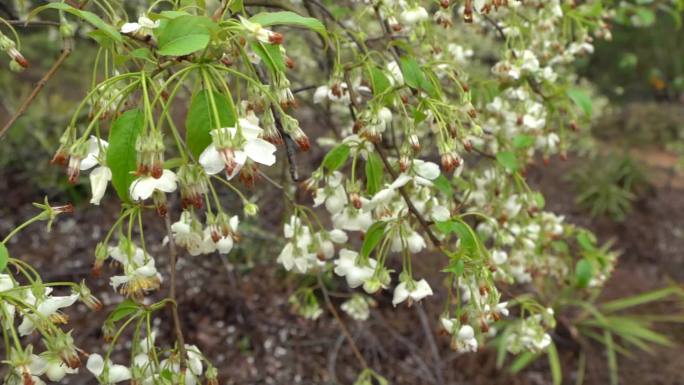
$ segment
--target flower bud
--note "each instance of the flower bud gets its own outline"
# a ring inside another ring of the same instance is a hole
[[[243,209],[245,216],[253,216],[257,215],[259,211],[259,207],[256,204],[249,202],[245,204]]]

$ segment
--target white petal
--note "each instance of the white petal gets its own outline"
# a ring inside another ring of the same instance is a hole
[[[114,383],[128,380],[132,377],[130,371],[126,366],[121,365],[112,365],[109,369],[108,373],[108,377],[109,382]]]
[[[120,28],[121,33],[132,33],[138,31],[142,26],[138,23],[135,22],[131,23],[126,23],[122,25],[121,30]]]
[[[225,164],[220,155],[214,144],[212,143],[201,153],[199,158],[199,162],[208,174],[212,175],[217,174],[223,170],[225,166]]]
[[[175,173],[170,170],[164,169],[161,177],[156,180],[156,184],[155,189],[163,192],[170,193],[177,189],[177,177]]]
[[[92,197],[90,203],[95,205],[99,205],[101,200],[105,194],[107,186],[112,177],[111,171],[108,167],[102,166],[92,171],[89,176],[90,182],[91,183]]]
[[[408,298],[409,294],[405,282],[403,282],[396,286],[393,294],[393,298],[392,303],[395,307],[400,303],[404,301]]]
[[[51,297],[47,299],[40,304],[37,309],[38,313],[44,316],[48,316],[53,314],[59,309],[73,305],[80,295],[74,294],[69,296],[65,296]]]
[[[135,201],[144,200],[150,197],[153,193],[157,184],[157,180],[150,176],[136,178],[129,188],[129,192],[131,199]]]
[[[262,139],[256,139],[248,142],[245,146],[244,151],[249,158],[258,163],[263,164],[267,166],[272,166],[276,162],[276,158],[274,154],[277,149],[273,144]]]
[[[101,355],[96,353],[90,355],[87,362],[86,366],[89,371],[96,376],[100,376],[103,372],[104,368],[104,361]]]
[[[440,169],[438,165],[434,163],[430,162],[415,162],[415,170],[418,175],[429,180],[433,180],[439,177],[440,173]]]

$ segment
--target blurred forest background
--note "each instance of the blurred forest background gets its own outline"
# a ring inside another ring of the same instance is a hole
[[[608,298],[634,294],[673,282],[684,283],[684,42],[681,14],[651,10],[632,14],[629,24],[615,23],[611,42],[597,42],[595,54],[577,64],[581,75],[595,85],[594,108],[597,119],[592,129],[600,145],[568,154],[567,162],[553,157],[547,166],[540,160],[528,169],[528,180],[545,194],[549,209],[595,231],[602,241],[614,240],[614,247],[622,253],[618,268],[604,295]],[[265,242],[243,243],[228,257],[188,257],[179,263],[185,287],[180,303],[190,342],[198,344],[221,371],[226,384],[320,384],[332,377],[350,384],[356,372],[352,354],[330,315],[314,321],[301,320],[290,308],[287,297],[296,283],[276,266],[281,207],[267,207],[257,225],[247,224],[248,237]],[[60,218],[53,233],[27,232],[12,240],[14,254],[34,264],[50,280],[86,280],[97,292],[110,296],[106,272],[100,279],[89,276],[96,239],[112,222],[119,208],[117,201],[104,199],[102,210],[87,206],[89,191],[86,178],[76,185],[67,184],[63,171],[48,164],[68,119],[90,84],[90,70],[97,47],[86,39],[77,39],[75,52],[0,143],[0,234],[5,234],[32,214],[31,204],[48,196],[51,202],[74,202],[77,211],[70,217]],[[439,351],[435,357],[423,333],[422,319],[437,320],[442,300],[433,299],[411,309],[393,310],[387,298],[378,298],[378,308],[365,324],[348,319],[354,338],[371,342],[372,351],[365,351],[371,365],[395,384],[435,384],[434,373],[441,368],[448,384],[547,384],[549,371],[544,359],[515,374],[495,368],[495,351],[488,348],[474,355],[456,355],[449,350],[449,338],[437,338]],[[59,54],[61,46],[56,32],[39,27],[21,29],[23,53],[33,66],[22,74],[11,73],[3,61],[0,73],[0,123],[9,118]],[[661,330],[670,335],[674,344],[622,359],[619,369],[622,384],[684,384],[684,328],[679,324]],[[73,327],[83,330],[76,345],[92,348],[102,344],[100,326],[105,312],[94,317],[85,312],[70,314]],[[600,348],[587,356],[586,384],[608,384],[605,358]],[[299,157],[303,173],[319,162],[323,154],[314,150]],[[560,352],[570,374],[577,364],[577,350],[570,346]],[[0,17],[12,17],[10,7],[0,6]],[[682,309],[655,309],[669,314]],[[438,336],[437,324],[426,326]],[[156,234],[160,245],[163,235],[161,227]],[[566,383],[574,383],[571,374]]]

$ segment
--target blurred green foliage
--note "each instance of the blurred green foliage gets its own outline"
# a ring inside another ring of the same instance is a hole
[[[580,63],[581,73],[593,81],[603,93],[610,95],[612,100],[676,100],[684,96],[684,29],[681,24],[684,17],[684,2],[644,0],[635,0],[630,2],[621,1],[623,5],[618,9],[612,31],[612,41],[596,40],[596,53]]]

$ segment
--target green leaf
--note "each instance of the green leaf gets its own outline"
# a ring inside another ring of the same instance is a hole
[[[275,73],[282,72],[286,71],[286,64],[279,46],[272,44],[266,44],[259,42],[252,42],[251,45],[256,54],[264,61],[271,71]]]
[[[4,271],[8,263],[9,259],[9,253],[4,243],[0,243],[0,272]]]
[[[582,230],[577,234],[576,239],[578,243],[583,250],[587,252],[591,252],[596,249],[595,244],[596,240],[592,233],[585,230]]]
[[[554,343],[551,343],[547,349],[547,354],[551,371],[552,377],[553,385],[562,385],[562,371],[559,357],[558,352],[556,348]]]
[[[511,172],[515,172],[519,170],[520,166],[516,156],[513,152],[509,151],[504,151],[496,153],[496,158],[499,164],[500,164],[507,170]]]
[[[202,152],[212,141],[210,131],[217,128],[234,126],[236,121],[236,114],[226,95],[215,92],[212,93],[218,114],[219,118],[219,122],[215,123],[215,117],[211,104],[211,99],[207,90],[201,90],[193,96],[186,119],[186,141],[190,150],[195,157],[199,157]]]
[[[531,363],[535,361],[540,355],[539,353],[535,353],[527,351],[517,356],[513,363],[509,367],[510,372],[514,374],[519,372],[529,365]]]
[[[523,149],[531,147],[535,142],[535,137],[530,135],[518,135],[513,138],[513,147],[517,149]]]
[[[422,90],[426,92],[430,95],[434,95],[435,91],[434,87],[431,82],[429,82],[420,66],[415,59],[408,57],[400,57],[400,67],[406,84],[412,88]]]
[[[350,153],[350,147],[345,144],[340,144],[332,149],[325,157],[323,161],[323,166],[331,172],[335,171],[344,165],[349,157]]]
[[[109,316],[108,319],[113,322],[117,322],[138,311],[139,307],[135,302],[129,299],[127,299],[120,303],[119,303]]]
[[[439,231],[447,235],[452,233],[456,233],[460,240],[460,246],[467,252],[472,255],[476,255],[478,248],[478,242],[470,226],[460,221],[454,220],[438,222],[434,223]]]
[[[158,54],[168,56],[181,56],[205,49],[209,44],[211,32],[216,26],[210,18],[199,16],[187,15],[174,18],[158,29]]]
[[[367,182],[367,194],[373,195],[378,192],[381,188],[383,179],[383,173],[384,169],[382,160],[378,154],[374,153],[369,153],[367,161],[366,160],[365,170]]]
[[[249,20],[252,22],[257,23],[265,27],[273,25],[289,25],[307,28],[318,33],[327,40],[328,36],[326,29],[323,23],[317,19],[309,17],[305,17],[293,12],[287,11],[283,11],[279,12],[265,12],[254,15]]]
[[[592,115],[593,105],[592,107],[592,102],[589,96],[583,91],[577,88],[571,88],[566,91],[567,96],[579,107],[582,109],[585,114],[589,117]]]
[[[372,93],[376,97],[381,95],[391,88],[391,83],[385,74],[382,70],[374,66],[370,66],[368,71],[370,76]],[[382,99],[384,105],[391,105],[393,101],[394,95],[391,93],[385,93]]]
[[[434,186],[441,192],[450,197],[453,195],[453,187],[448,179],[442,174],[440,174],[433,182]]]
[[[28,17],[29,19],[39,13],[46,9],[54,9],[70,13],[88,22],[98,29],[102,30],[109,37],[118,42],[122,42],[123,38],[117,29],[103,21],[100,17],[93,13],[88,11],[84,11],[73,7],[65,3],[49,3],[49,4],[39,7],[33,10]]]
[[[144,121],[143,114],[139,109],[126,111],[113,122],[110,130],[109,145],[107,152],[107,163],[112,173],[112,183],[119,196],[122,201],[129,201],[129,187],[136,177],[132,174],[136,169],[137,154],[136,149],[136,141],[143,127]]]
[[[594,274],[594,270],[593,266],[591,262],[585,259],[582,259],[577,262],[575,270],[575,281],[577,286],[581,288],[586,288],[591,280]]]
[[[377,245],[384,237],[385,228],[387,223],[385,222],[376,222],[369,228],[365,235],[360,254],[364,257],[368,257]]]
[[[601,305],[601,309],[606,312],[620,311],[625,309],[650,303],[663,300],[671,296],[677,296],[681,297],[684,295],[684,291],[680,288],[676,286],[671,286],[664,288],[651,291],[637,295],[619,299],[608,302]]]
[[[451,273],[458,277],[462,275],[464,271],[465,267],[463,260],[460,258],[456,259],[452,259],[448,266],[444,269],[443,268],[442,272],[447,273]]]

